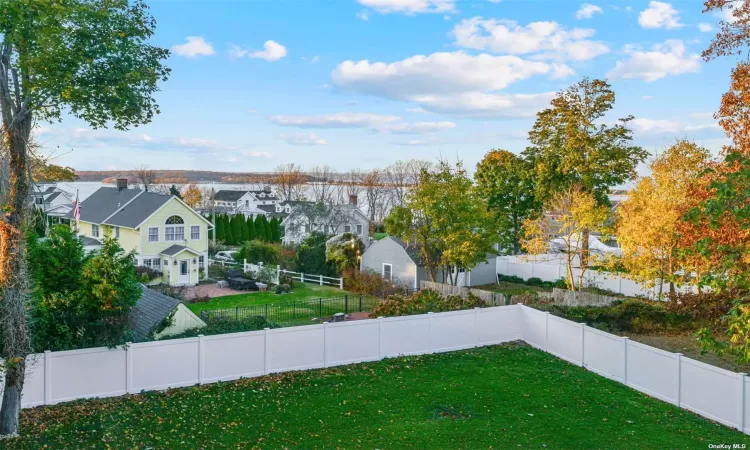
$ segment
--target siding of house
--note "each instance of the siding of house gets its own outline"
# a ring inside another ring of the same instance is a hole
[[[487,262],[481,263],[470,271],[469,282],[469,286],[476,286],[495,283],[497,281],[496,258],[495,256],[488,256]]]
[[[198,328],[202,328],[206,326],[206,323],[193,313],[183,304],[179,304],[177,307],[173,317],[173,323],[171,325],[155,336],[158,339],[168,336],[178,334],[191,329]]]
[[[184,260],[189,260],[189,273],[190,277],[189,284],[197,284],[199,280],[198,256],[189,251],[186,250],[173,257],[161,256],[163,271],[165,267],[170,267],[169,276],[169,283],[173,285],[181,284],[179,278],[179,261]],[[204,255],[206,262],[208,256]],[[164,260],[168,261],[165,266],[164,261]]]
[[[398,282],[412,288],[418,287],[419,273],[420,269],[424,273],[423,268],[418,268],[405,249],[390,239],[386,238],[372,244],[361,257],[361,270],[367,270],[382,274],[384,263],[392,265],[392,273],[394,282]]]
[[[181,203],[176,199],[172,199],[151,217],[140,226],[140,254],[144,256],[155,256],[165,249],[175,244],[186,246],[201,253],[206,254],[208,250],[208,224],[195,212]],[[165,223],[167,219],[174,215],[178,215],[185,221],[185,241],[165,241]],[[159,227],[159,242],[148,242],[148,227]],[[192,225],[196,225],[200,226],[200,240],[191,240],[190,229]]]

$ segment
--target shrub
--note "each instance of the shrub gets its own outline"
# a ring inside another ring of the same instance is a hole
[[[186,286],[173,286],[165,284],[161,284],[156,286],[152,286],[151,289],[158,292],[162,294],[173,298],[180,301],[185,301]]]
[[[533,277],[526,280],[517,276],[509,275],[497,274],[498,281],[540,287],[550,289],[554,288],[567,289],[567,285],[564,279],[559,279],[553,282],[549,281],[544,281],[537,277]]]
[[[477,307],[485,307],[489,305],[474,295],[470,294],[465,298],[458,296],[452,296],[442,297],[436,292],[432,290],[423,290],[409,295],[395,294],[390,296],[379,304],[370,314],[370,317],[387,316],[401,316],[419,314],[423,314],[429,312],[438,312],[453,311]]]
[[[526,280],[525,284],[532,286],[540,286],[538,287],[544,286],[545,282],[541,279],[536,277],[533,277]]]
[[[250,263],[256,264],[260,262],[266,265],[277,265],[279,262],[282,246],[278,244],[262,242],[258,240],[253,240],[244,243],[242,247],[234,256],[237,261],[241,262],[245,259]]]
[[[255,279],[260,282],[268,285],[274,283],[276,276],[277,272],[276,268],[266,266],[262,266],[255,275]]]
[[[222,280],[226,278],[226,274],[230,269],[228,266],[220,264],[211,264],[208,268],[208,274],[210,278],[218,280]]]
[[[211,335],[252,331],[261,330],[265,328],[277,328],[280,326],[262,316],[254,316],[240,321],[216,319],[211,321],[206,327],[200,328],[193,328],[178,334],[163,337],[159,340],[177,339],[195,337],[199,335]]]
[[[365,295],[377,296],[383,298],[398,293],[402,293],[406,291],[406,287],[396,283],[384,279],[381,275],[369,270],[363,271],[358,271],[353,269],[349,269],[342,274],[344,281],[344,285],[346,289],[352,292]]]
[[[708,326],[720,325],[721,318],[728,313],[736,299],[744,297],[742,296],[748,294],[736,291],[723,291],[718,293],[714,292],[710,292],[697,294],[689,293],[679,294],[673,299],[665,304],[666,309],[671,312],[678,314],[687,314],[698,320],[706,321]]]
[[[290,285],[286,284],[281,284],[277,285],[274,292],[277,294],[281,294],[288,293],[292,291],[292,287]]]
[[[139,279],[142,282],[146,283],[158,278],[163,277],[161,272],[146,266],[139,266],[135,268],[136,274]]]
[[[612,332],[628,332],[643,333],[659,331],[689,331],[697,328],[694,318],[686,314],[680,314],[668,311],[664,303],[632,299],[627,299],[622,301],[618,301],[609,306],[572,306],[539,304],[533,306],[541,310],[548,311],[552,314],[577,322],[583,322],[592,327]]]

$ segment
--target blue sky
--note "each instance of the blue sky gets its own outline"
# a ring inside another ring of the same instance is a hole
[[[151,124],[126,131],[92,130],[84,123],[68,116],[59,124],[39,124],[38,139],[61,163],[80,169],[130,169],[142,163],[154,168],[244,171],[270,171],[280,163],[294,162],[306,167],[324,163],[339,170],[383,166],[400,159],[461,158],[471,169],[490,148],[522,151],[536,112],[545,107],[554,93],[586,76],[609,79],[618,97],[611,118],[633,115],[636,142],[655,153],[679,137],[687,137],[716,151],[726,142],[712,115],[726,89],[733,59],[705,63],[698,57],[714,35],[720,17],[701,14],[701,1],[615,1],[463,0],[355,0],[153,1],[148,1],[158,25],[153,43],[173,50],[167,64],[173,72],[156,97],[162,111]]]

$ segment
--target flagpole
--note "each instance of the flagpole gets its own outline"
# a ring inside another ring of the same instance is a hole
[[[80,228],[79,229],[80,211],[79,191],[80,190],[76,189],[76,199],[74,207],[75,227],[75,233],[78,237]]]

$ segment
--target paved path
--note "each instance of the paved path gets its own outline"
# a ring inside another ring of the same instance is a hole
[[[188,287],[185,293],[185,298],[190,299],[207,297],[212,298],[238,294],[246,294],[251,292],[233,290],[228,287],[220,287],[215,283],[211,284],[197,285],[196,286]]]

